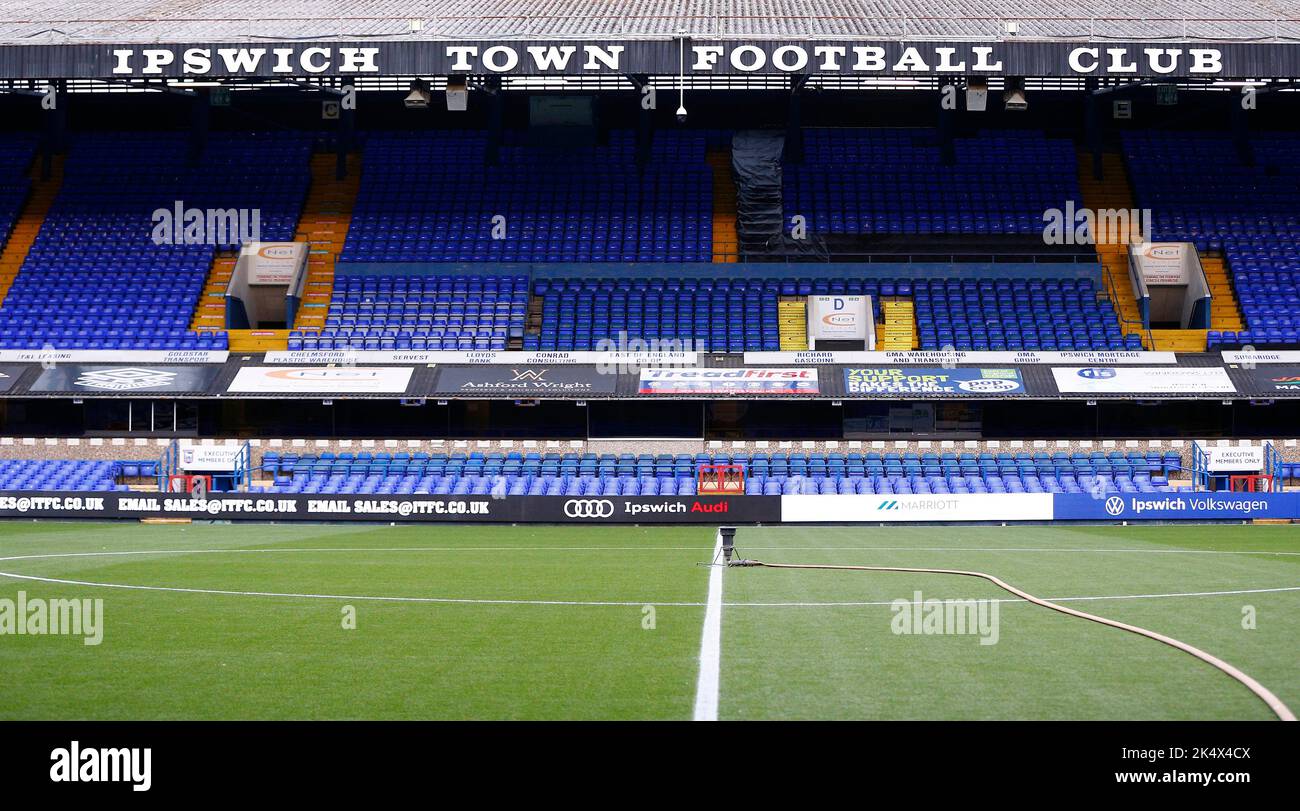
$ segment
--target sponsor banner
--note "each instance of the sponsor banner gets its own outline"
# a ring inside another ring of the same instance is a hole
[[[9,392],[27,367],[19,365],[4,364],[6,365],[0,365],[0,393]]]
[[[779,496],[747,496],[702,495],[698,496],[646,496],[642,497],[596,496],[567,498],[553,497],[534,497],[526,509],[528,520],[549,523],[577,522],[590,523],[773,523],[781,521],[781,501]]]
[[[1174,352],[1120,351],[1072,351],[1050,352],[1008,351],[810,351],[792,352],[748,352],[744,354],[744,363],[757,365],[768,364],[819,365],[847,364],[862,365],[918,365],[941,366],[986,364],[1013,365],[1063,364],[1086,365],[1134,365],[1175,364],[1177,360]],[[1295,359],[1300,363],[1300,351]]]
[[[483,396],[496,395],[531,397],[541,395],[563,395],[580,396],[600,394],[615,394],[618,375],[599,373],[596,367],[586,366],[473,366],[465,367],[445,366],[438,369],[434,390],[438,394]]]
[[[850,341],[868,341],[868,328],[874,331],[871,297],[862,295],[846,296],[815,295],[807,297],[807,332],[809,340]]]
[[[0,362],[41,363],[46,365],[60,363],[177,364],[223,364],[229,357],[228,351],[192,350],[79,350],[33,349],[29,350],[0,350]]]
[[[182,470],[187,471],[218,472],[229,472],[235,470],[243,447],[242,445],[186,445],[179,448],[178,466]]]
[[[716,394],[720,395],[753,394],[795,395],[819,393],[818,370],[809,368],[739,368],[683,369],[650,368],[640,370],[639,394]]]
[[[222,367],[217,366],[149,365],[99,365],[68,363],[46,368],[30,387],[30,392],[109,393],[206,393]]]
[[[242,367],[226,391],[230,393],[303,393],[336,394],[360,393],[365,394],[403,394],[408,388],[413,369],[409,367],[362,367],[349,366],[343,367]]]
[[[1300,350],[1281,350],[1277,351],[1261,350],[1239,350],[1229,351],[1225,350],[1220,353],[1225,363],[1246,365],[1255,364],[1279,364],[1283,363],[1300,364]]]
[[[523,365],[692,366],[698,364],[699,354],[692,352],[542,351],[449,351],[316,350],[312,351],[279,351],[266,353],[264,362],[289,365],[336,364],[344,363],[373,364]]]
[[[215,493],[202,500],[186,494],[136,493],[0,492],[0,517],[45,518],[130,519],[149,517],[219,517],[224,520],[275,521],[501,522],[644,524],[717,523],[775,523],[781,519],[781,498],[776,496],[729,496],[597,497],[529,496],[515,497],[415,495],[319,495],[263,493]]]
[[[1254,385],[1254,390],[1260,392],[1285,393],[1300,393],[1300,366],[1273,366],[1264,368],[1255,368],[1250,370],[1250,376]]]
[[[1148,25],[1149,38],[1109,39],[1103,42],[1046,41],[1039,37],[977,39],[989,27],[972,24],[956,30],[952,38],[930,40],[860,37],[850,39],[765,38],[737,40],[693,36],[684,47],[666,34],[667,26],[635,38],[566,36],[558,26],[536,19],[539,33],[529,40],[397,37],[393,40],[329,38],[261,41],[252,43],[160,42],[104,43],[102,31],[79,32],[80,37],[100,36],[101,42],[43,42],[34,38],[23,53],[0,52],[0,76],[7,78],[147,78],[375,76],[449,75],[453,74],[562,76],[631,74],[709,76],[728,75],[817,75],[913,78],[918,75],[1043,76],[1145,78],[1284,78],[1300,75],[1300,62],[1287,42],[1184,42],[1186,26],[1173,19]],[[141,28],[140,38],[157,38],[156,29]]]
[[[241,258],[248,260],[247,284],[252,285],[271,285],[284,286],[290,284],[299,265],[305,262],[309,245],[304,242],[254,242],[245,244],[241,250]]]
[[[845,394],[849,396],[891,394],[937,394],[978,396],[982,395],[999,396],[1024,393],[1025,389],[1019,372],[1012,368],[1003,368],[869,367],[865,368],[848,368],[844,370]]]
[[[1060,393],[1183,393],[1194,394],[1237,393],[1235,388],[1225,369],[1218,367],[1095,367],[1059,367],[1051,369]]]
[[[915,522],[1051,520],[1053,516],[1052,494],[944,494],[920,495],[781,495],[781,516],[783,522],[869,522],[874,523]]]
[[[1206,469],[1211,472],[1258,472],[1263,470],[1265,465],[1265,455],[1263,446],[1210,446],[1205,449],[1206,455]]]
[[[1132,254],[1143,279],[1147,285],[1185,285],[1189,283],[1190,271],[1187,259],[1194,254],[1194,248],[1190,243],[1176,242],[1163,242],[1159,243],[1146,243],[1133,247]]]
[[[1247,493],[1163,492],[1114,494],[1101,499],[1087,494],[1055,494],[1054,519],[1059,520],[1245,520],[1260,518],[1294,519],[1300,516],[1300,493]]]

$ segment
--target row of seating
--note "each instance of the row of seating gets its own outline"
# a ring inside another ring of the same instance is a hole
[[[96,492],[129,490],[129,485],[117,483],[117,479],[132,470],[132,475],[138,475],[140,462],[96,460],[48,460],[6,459],[0,461],[0,491],[89,491]]]
[[[1044,210],[1063,207],[1068,200],[1079,200],[1075,149],[1070,140],[1048,138],[1036,131],[982,131],[973,137],[954,139],[954,162],[945,164],[937,129],[805,129],[802,161],[783,166],[783,204],[787,224],[800,215],[814,232],[842,234],[1036,234],[1042,231]]]
[[[307,476],[277,476],[271,484],[256,486],[256,491],[313,494],[407,494],[516,496],[521,495],[696,495],[700,482],[689,476],[670,476],[542,474],[538,475],[494,474],[443,475],[412,473],[387,475],[355,473],[351,474],[314,474]],[[999,476],[957,475],[944,476],[870,475],[759,475],[745,480],[743,493],[748,495],[843,494],[1057,493],[1088,493],[1092,494],[1158,492],[1171,489],[1167,478],[1144,474],[1108,474]]]
[[[495,163],[488,164],[488,135],[480,132],[422,132],[373,134],[365,143],[361,184],[342,256],[343,261],[470,262],[710,261],[712,253],[712,172],[705,160],[704,135],[666,131],[655,138],[649,163],[637,166],[634,132],[612,132],[607,144],[584,147],[530,144],[527,134],[509,133]]]

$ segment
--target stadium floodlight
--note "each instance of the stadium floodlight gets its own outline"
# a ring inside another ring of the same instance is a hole
[[[431,101],[431,95],[429,91],[428,86],[422,79],[416,79],[411,82],[410,91],[403,101],[407,109],[428,109]]]
[[[1028,104],[1025,93],[1022,79],[1008,79],[1004,96],[1004,108],[1008,111],[1023,111],[1028,109]]]
[[[468,104],[468,83],[464,77],[449,77],[445,90],[447,110],[463,112],[467,110]]]
[[[1019,32],[1019,25],[1018,21],[1006,21],[1004,24],[1004,31],[1010,36],[1016,36]]]

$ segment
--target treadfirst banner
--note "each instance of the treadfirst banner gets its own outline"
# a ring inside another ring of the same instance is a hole
[[[639,394],[763,394],[784,395],[819,394],[818,370],[811,368],[745,368],[681,369],[650,368],[640,370]]]

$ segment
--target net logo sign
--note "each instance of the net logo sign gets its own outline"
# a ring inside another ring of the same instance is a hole
[[[1112,368],[1100,367],[1081,368],[1078,372],[1078,376],[1085,379],[1094,380],[1102,380],[1115,378],[1117,375],[1117,370]]]

